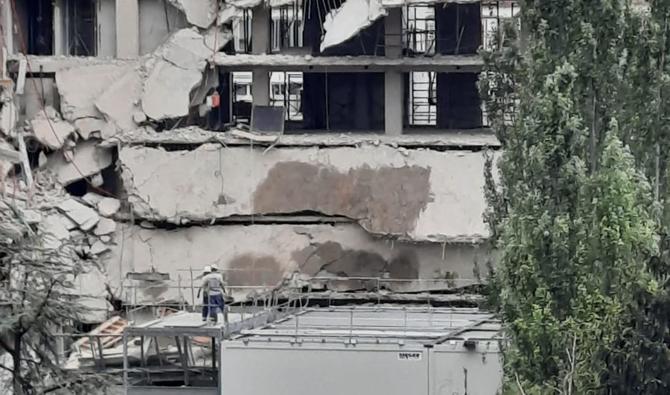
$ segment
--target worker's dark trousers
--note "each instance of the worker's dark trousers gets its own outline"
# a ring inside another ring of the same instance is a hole
[[[209,314],[209,300],[208,295],[207,293],[203,293],[202,318],[206,320]]]
[[[215,294],[209,296],[209,315],[215,322],[219,319],[217,316],[220,308],[220,310],[223,315],[225,306],[223,296],[222,294]]]

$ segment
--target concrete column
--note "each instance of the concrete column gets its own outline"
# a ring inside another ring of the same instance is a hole
[[[386,71],[384,91],[385,95],[384,115],[385,125],[385,133],[388,135],[401,135],[403,130],[404,112],[403,106],[405,93],[403,75],[400,71]],[[386,57],[398,58],[402,57],[402,8],[391,8],[384,19],[385,29],[385,53]]]
[[[97,20],[98,24],[97,41],[98,46],[97,51],[97,55],[100,57],[108,57],[112,58],[116,56],[117,45],[116,42],[116,16],[115,6],[116,0],[97,0]]]
[[[266,106],[270,104],[270,96],[269,92],[270,82],[270,74],[268,70],[264,69],[254,69],[252,75],[252,97],[254,105]]]
[[[66,50],[67,46],[66,42],[65,29],[65,25],[66,21],[64,15],[65,11],[64,4],[64,0],[55,0],[53,3],[53,50],[54,55],[67,55]]]
[[[402,8],[392,8],[388,10],[388,15],[384,17],[385,51],[386,56],[396,58],[402,57],[403,42],[402,41]]]
[[[0,11],[2,18],[0,21],[3,26],[4,35],[3,39],[4,43],[3,44],[6,49],[8,54],[14,54],[13,23],[13,19],[10,0],[2,0]]]
[[[260,54],[269,53],[270,47],[270,10],[263,4],[252,9],[252,30],[251,34],[252,44],[252,54]]]
[[[252,54],[264,54],[269,52],[270,48],[270,10],[263,4],[252,9],[252,31],[251,35],[252,43]],[[252,81],[252,92],[253,104],[266,106],[270,104],[270,74],[267,70],[258,69],[253,70]]]
[[[116,30],[117,34],[116,41],[116,56],[119,58],[135,58],[139,56],[139,7],[138,0],[116,0]]]
[[[395,71],[387,71],[385,74],[385,106],[384,104],[385,133],[389,135],[401,135],[403,130],[403,123],[404,113],[403,109],[404,95],[403,76],[401,72]]]

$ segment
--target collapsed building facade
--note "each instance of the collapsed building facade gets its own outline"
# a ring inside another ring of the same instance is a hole
[[[496,155],[499,143],[488,129],[476,82],[484,62],[477,51],[488,44],[500,19],[515,16],[515,2],[354,0],[328,2],[315,0],[85,0],[2,0],[2,85],[0,178],[5,186],[19,184],[27,197],[36,174],[51,175],[52,198],[38,209],[36,220],[55,240],[76,239],[82,243],[80,254],[99,263],[97,271],[81,275],[80,292],[95,301],[89,323],[103,322],[114,301],[130,307],[173,301],[196,305],[197,276],[205,265],[218,264],[236,297],[289,282],[342,291],[367,289],[372,279],[392,291],[444,290],[479,284],[493,256],[484,243],[489,233],[482,216],[486,206],[483,190],[486,154]]]

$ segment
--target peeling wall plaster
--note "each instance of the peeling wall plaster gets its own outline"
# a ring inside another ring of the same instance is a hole
[[[396,236],[417,241],[475,241],[486,237],[489,232],[481,217],[486,206],[483,194],[483,171],[485,160],[483,153],[398,149],[382,146],[367,146],[359,148],[288,148],[274,149],[264,154],[262,150],[243,147],[222,148],[215,145],[205,145],[193,151],[164,151],[156,148],[122,147],[119,156],[125,186],[137,217],[180,223],[184,221],[204,221],[236,215],[285,214],[307,211],[350,217],[357,220],[370,233]]]

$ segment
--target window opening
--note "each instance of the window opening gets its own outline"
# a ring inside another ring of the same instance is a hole
[[[270,77],[271,86],[270,103],[273,106],[282,106],[286,109],[285,114],[286,121],[303,121],[302,105],[303,75],[301,72],[271,72]]]
[[[408,124],[411,126],[437,126],[437,80],[435,72],[410,72],[409,75],[410,94],[408,104]]]
[[[242,53],[247,54],[251,53],[251,45],[252,19],[252,10],[248,9],[241,10],[241,17],[234,20],[232,28],[235,48],[235,53]]]
[[[290,5],[271,8],[271,34],[272,52],[278,52],[284,49],[291,48],[299,48],[303,46],[303,29],[304,11],[302,6],[302,2],[297,1]]]
[[[16,12],[17,17],[24,20],[24,22],[17,21],[28,28],[22,27],[22,33],[26,36],[28,53],[35,55],[53,55],[53,5],[51,0],[30,0],[25,3],[27,8],[22,8],[19,2],[15,3],[17,7]],[[25,15],[25,20],[22,15]]]
[[[95,0],[66,0],[66,16],[67,46],[69,55],[78,56],[96,56],[97,52],[96,43],[96,28],[97,24]]]
[[[233,121],[237,123],[242,123],[249,124],[251,116],[252,102],[251,88],[252,80],[252,72],[232,72],[233,90],[233,107],[232,111],[233,117]]]
[[[420,5],[410,5],[403,8],[403,39],[405,52],[407,56],[422,55],[435,55],[435,13],[433,5],[418,4]]]

